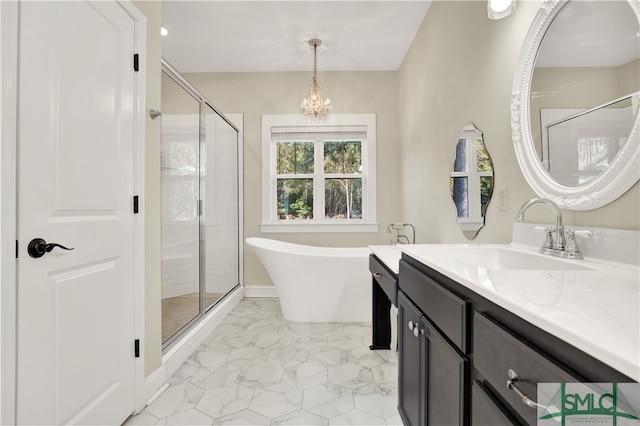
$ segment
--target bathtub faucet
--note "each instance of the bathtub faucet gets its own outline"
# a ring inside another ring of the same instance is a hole
[[[415,244],[415,228],[412,224],[408,223],[390,223],[384,232],[387,233],[391,233],[393,229],[396,233],[395,240],[394,238],[391,242],[392,245],[401,244]],[[412,231],[412,239],[410,240],[405,234],[401,234],[400,231],[404,231],[405,227],[410,227]]]

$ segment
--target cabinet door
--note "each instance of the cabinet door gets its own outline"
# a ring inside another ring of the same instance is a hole
[[[412,425],[416,426],[424,424],[424,382],[424,371],[423,344],[425,340],[419,333],[421,315],[412,303],[406,298],[402,292],[398,292],[398,315],[399,379],[398,387],[399,395],[399,411],[405,425]],[[418,331],[418,337],[414,333],[414,329]]]
[[[468,425],[470,416],[469,399],[469,390],[470,368],[468,359],[447,342],[433,326],[429,321],[425,320],[423,324],[426,337],[426,376],[427,384],[426,407],[427,418],[426,425]]]

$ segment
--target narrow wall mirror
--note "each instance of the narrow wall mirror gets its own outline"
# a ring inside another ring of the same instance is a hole
[[[491,159],[484,144],[482,132],[477,129],[472,123],[468,123],[463,128],[456,145],[455,156],[450,179],[450,189],[453,201],[456,207],[458,224],[467,239],[474,239],[479,231],[484,225],[485,213],[493,192],[494,182],[493,167]]]
[[[551,199],[564,208],[574,210],[591,210],[613,202],[640,179],[640,116],[638,109],[640,86],[640,1],[584,1],[546,0],[535,18],[523,45],[513,87],[512,118],[513,142],[519,164],[528,183],[539,196]]]

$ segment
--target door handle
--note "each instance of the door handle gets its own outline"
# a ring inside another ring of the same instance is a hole
[[[75,248],[68,248],[59,244],[55,243],[46,243],[45,239],[39,238],[35,238],[29,243],[28,248],[28,253],[31,257],[36,258],[40,258],[45,254],[51,252],[54,248],[58,247],[65,250],[72,250]]]

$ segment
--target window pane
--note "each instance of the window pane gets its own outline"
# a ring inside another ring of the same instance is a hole
[[[481,206],[481,214],[484,218],[486,209],[490,200],[493,190],[493,176],[480,176]]]
[[[324,142],[324,173],[355,174],[362,173],[362,153],[360,141],[347,141],[343,142]]]
[[[198,219],[197,210],[197,202],[199,198],[199,187],[197,179],[186,179],[176,180],[164,179],[162,186],[162,199],[163,219],[175,221],[192,221]]]
[[[476,144],[477,148],[477,171],[482,172],[488,172],[492,171],[492,162],[490,157],[483,143],[482,139],[478,139]]]
[[[465,217],[469,217],[468,189],[468,181],[466,177],[451,177],[451,189],[452,197],[456,206],[457,212],[457,217],[461,218]]]
[[[278,142],[276,146],[277,148],[277,174],[304,174],[313,173],[314,169],[314,142]]]
[[[362,179],[358,178],[354,179],[325,179],[325,219],[362,219]]]
[[[277,217],[282,220],[313,219],[313,179],[277,179]]]
[[[166,146],[166,148],[162,154],[163,175],[168,175],[183,176],[188,175],[197,176],[197,171],[199,148],[199,144],[198,135],[184,135],[184,141],[176,142],[169,142]],[[191,137],[193,140],[186,140]]]
[[[454,162],[454,167],[453,172],[463,172],[467,171],[467,139],[459,139],[456,148],[456,154]]]

